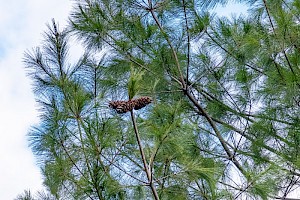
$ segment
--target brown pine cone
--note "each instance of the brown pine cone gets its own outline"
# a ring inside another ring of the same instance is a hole
[[[110,101],[109,103],[109,107],[113,108],[117,113],[122,114],[120,113],[125,113],[132,110],[134,106],[134,105],[132,101]]]
[[[109,103],[109,107],[110,107],[117,111],[117,113],[126,113],[127,111],[126,104],[127,106],[127,101],[121,101],[117,100],[119,101],[110,101]]]
[[[120,101],[110,101],[109,103],[109,107],[110,107],[114,109],[119,105]]]
[[[138,110],[144,107],[152,102],[152,100],[150,97],[144,96],[146,97],[141,97],[137,99],[126,101],[119,101],[121,100],[114,101],[110,101],[109,103],[109,107],[110,107],[115,110],[116,110],[116,112],[120,114],[125,113],[134,109],[137,110]]]
[[[138,110],[144,107],[152,102],[152,99],[150,97],[146,96],[142,97],[141,97],[132,101],[134,101],[134,109],[137,110]]]
[[[127,105],[128,111],[134,110],[133,109],[135,105],[134,100],[129,100],[127,103]]]

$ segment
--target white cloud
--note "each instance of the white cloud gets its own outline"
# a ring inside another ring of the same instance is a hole
[[[223,17],[229,17],[229,18],[235,15],[238,16],[242,14],[243,16],[247,15],[247,11],[248,7],[247,5],[241,3],[231,2],[227,4],[225,5],[227,6],[221,6],[223,5],[216,6],[216,8],[214,10],[215,14],[216,12],[218,16]]]
[[[31,90],[30,81],[27,76],[22,61],[24,51],[38,45],[42,39],[42,34],[46,29],[46,23],[50,23],[52,18],[56,19],[62,28],[66,24],[66,20],[71,9],[72,5],[72,1],[50,0],[12,0],[8,1],[0,0],[0,64],[0,160],[0,199],[8,200],[13,199],[25,189],[32,189],[34,191],[42,188],[42,182],[40,173],[30,149],[29,149],[26,135],[30,126],[37,122],[37,114],[33,95]]]

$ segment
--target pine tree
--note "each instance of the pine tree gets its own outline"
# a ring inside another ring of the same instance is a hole
[[[14,200],[34,200],[34,198],[33,198],[31,193],[30,190],[25,190],[23,193],[23,194],[18,195],[16,199]]]
[[[78,199],[266,199],[286,198],[299,184],[299,105],[299,63],[298,24],[300,7],[296,1],[272,0],[248,1],[251,15],[231,18],[216,18],[207,11],[219,3],[224,4],[228,1],[213,1],[165,0],[161,1],[101,0],[78,0],[70,18],[70,26],[61,31],[55,22],[48,26],[43,44],[38,48],[25,54],[25,62],[29,75],[34,81],[34,90],[40,106],[41,121],[29,134],[31,146],[39,161],[44,177],[44,182],[51,194],[57,198]],[[70,63],[68,58],[69,38],[75,36],[84,46],[87,52],[74,64]],[[106,56],[98,56],[104,50]]]
[[[50,192],[41,191],[37,191],[35,195],[32,194],[30,190],[25,190],[23,193],[18,195],[14,200],[55,200],[59,199],[57,198],[49,193]]]

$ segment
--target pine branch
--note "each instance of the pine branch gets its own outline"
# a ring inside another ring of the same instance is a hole
[[[155,150],[150,158],[149,165],[150,170],[151,174],[152,174],[154,163],[155,157],[156,159],[157,154],[160,149],[162,145],[164,140],[166,139],[168,135],[165,135],[161,141],[159,143]]]
[[[155,21],[160,30],[167,42],[172,52],[173,56],[174,57],[177,69],[178,72],[180,77],[181,87],[185,89],[187,88],[185,80],[181,71],[181,69],[177,55],[177,54],[174,47],[173,46],[169,38],[165,32],[156,15],[154,12],[154,8],[152,6],[152,0],[148,0],[150,6],[149,10],[151,14],[151,15]]]
[[[163,177],[167,177],[167,173],[169,172],[170,162],[168,158],[165,160],[163,172]],[[165,186],[166,178],[162,178],[161,189],[160,188],[161,193],[163,193]],[[160,180],[157,181],[160,182]]]
[[[187,51],[187,62],[186,77],[186,81],[187,83],[185,89],[186,90],[188,89],[189,77],[190,60],[191,58],[190,59],[191,53],[190,48],[191,44],[190,37],[190,33],[188,23],[187,15],[186,4],[185,0],[182,0],[184,13],[185,22],[187,38],[187,44],[188,42]]]
[[[130,111],[132,123],[133,125],[136,138],[139,148],[139,149],[142,159],[144,167],[144,171],[146,172],[147,178],[149,182],[149,185],[153,194],[154,198],[157,200],[159,200],[159,197],[155,187],[153,183],[153,180],[151,172],[148,166],[144,151],[142,146],[141,141],[138,130],[136,123],[136,121],[134,115],[133,110]]]
[[[219,47],[229,55],[233,58],[237,60],[239,59],[231,52],[225,48],[210,34],[209,33],[206,29],[205,31],[206,33],[213,42],[219,46],[217,47]],[[259,72],[261,74],[267,75],[264,72],[257,68],[247,63],[245,63],[246,66],[254,70],[255,71]]]
[[[246,172],[241,165],[236,159],[228,147],[225,140],[224,139],[218,129],[215,123],[211,117],[197,101],[192,94],[188,91],[186,91],[186,95],[193,104],[198,110],[207,120],[210,125],[213,129],[216,134],[216,135],[225,151],[229,158],[231,158],[233,163],[242,174],[246,176],[247,175]]]
[[[100,192],[98,191],[99,189],[97,184],[95,180],[94,174],[92,172],[91,168],[87,155],[86,149],[84,143],[83,134],[81,129],[81,125],[79,124],[84,123],[81,120],[80,116],[79,118],[76,118],[76,121],[79,133],[80,139],[81,149],[82,149],[85,160],[85,163],[87,167],[88,171],[89,174],[92,180],[92,183],[97,187],[95,187],[97,192],[98,198],[101,200],[105,199],[104,198]],[[76,115],[79,116],[79,114]]]
[[[78,166],[73,159],[69,153],[69,152],[65,146],[62,140],[60,138],[60,143],[63,148],[63,149],[67,155],[68,159],[69,159],[77,170],[87,182],[91,182],[89,180]],[[89,194],[84,190],[86,195],[90,198],[88,199],[95,200],[89,195],[91,194]],[[77,184],[77,186],[79,185],[75,182],[73,183]]]
[[[267,13],[268,18],[272,28],[274,35],[277,36],[276,32],[275,31],[275,27],[271,18],[271,16],[266,0],[263,0],[263,3]],[[282,53],[283,53],[286,60],[288,64],[289,68],[297,81],[298,81],[298,80],[297,76],[298,77],[293,68],[287,55],[285,51],[284,44],[283,42]],[[297,84],[299,88],[300,86],[300,84],[298,83]]]
[[[122,169],[121,167],[117,165],[103,154],[101,152],[101,155],[105,160],[109,162],[109,164],[115,167],[119,170],[123,172],[128,176],[138,181],[139,182],[143,183],[144,184],[148,184],[148,183],[140,179],[139,179],[126,171],[127,170]]]

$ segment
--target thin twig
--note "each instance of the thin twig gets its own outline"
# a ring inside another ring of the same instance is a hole
[[[149,4],[150,6],[149,10],[152,16],[155,21],[161,32],[164,36],[172,52],[173,56],[175,60],[176,65],[180,78],[180,80],[182,88],[186,89],[186,83],[183,76],[177,55],[177,54],[170,40],[167,36],[163,28],[154,12],[154,10],[152,6],[152,0],[149,0]]]
[[[188,46],[187,47],[187,61],[186,78],[186,83],[188,84],[184,85],[187,87],[185,88],[187,91],[189,80],[189,75],[190,59],[190,44],[191,46],[190,41],[190,36],[188,23],[187,14],[186,8],[186,4],[185,0],[182,0],[184,13],[185,23],[186,27],[187,39]]]
[[[147,184],[148,184],[148,183],[137,178],[123,169],[117,165],[112,161],[102,154],[101,155],[102,157],[109,162],[110,165],[112,165],[118,169],[123,172],[130,177],[142,183]]]

